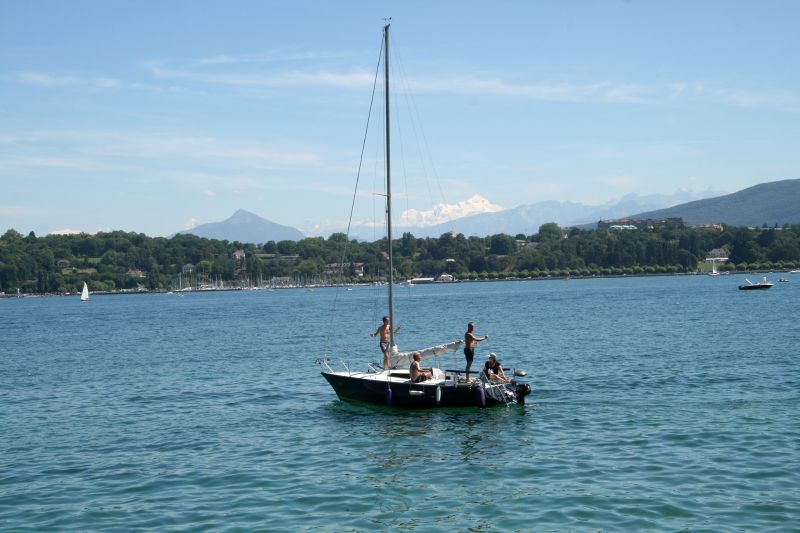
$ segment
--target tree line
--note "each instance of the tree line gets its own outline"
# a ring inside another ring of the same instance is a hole
[[[213,240],[186,234],[166,238],[119,231],[72,235],[25,236],[12,229],[0,237],[0,288],[1,292],[53,293],[76,292],[85,280],[93,291],[177,289],[178,283],[211,284],[221,280],[227,284],[254,285],[274,279],[325,280],[342,283],[385,280],[388,272],[387,241],[364,242],[350,239],[343,233],[294,241],[270,241],[262,245]],[[730,259],[720,268],[734,271],[800,268],[800,225],[756,228],[721,226],[722,230],[714,228],[689,228],[667,225],[657,229],[565,229],[552,222],[541,226],[537,234],[476,237],[447,233],[437,238],[418,238],[408,232],[393,241],[395,279],[452,274],[458,279],[492,279],[692,272],[704,267],[706,255],[715,249]]]

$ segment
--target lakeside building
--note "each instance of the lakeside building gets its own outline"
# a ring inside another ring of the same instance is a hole
[[[714,229],[720,232],[724,232],[724,228],[722,224],[697,224],[699,225],[695,225],[691,226],[691,228],[696,229]]]
[[[364,277],[364,262],[357,262],[355,263],[331,263],[327,264],[323,274],[330,275],[346,275],[352,270],[357,277]]]
[[[673,218],[651,219],[631,219],[627,218],[612,220],[600,220],[597,224],[597,229],[627,229],[650,230],[660,230],[667,227],[680,228],[684,228],[684,220],[680,217]]]

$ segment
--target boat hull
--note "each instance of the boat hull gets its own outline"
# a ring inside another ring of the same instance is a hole
[[[769,289],[774,285],[770,284],[755,284],[751,285],[743,285],[739,286],[739,290],[764,290]]]
[[[405,380],[394,380],[390,381],[377,379],[370,375],[359,374],[351,375],[333,372],[321,372],[334,390],[339,398],[344,401],[364,403],[404,408],[471,407],[488,407],[501,402],[493,398],[479,382],[468,383],[442,380],[416,383]],[[529,385],[516,385],[515,395],[518,403],[524,403],[524,398],[530,391]]]

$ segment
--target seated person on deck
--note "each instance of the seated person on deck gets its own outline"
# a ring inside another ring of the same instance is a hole
[[[433,377],[432,369],[428,368],[420,368],[419,362],[421,357],[419,352],[415,352],[413,355],[413,361],[410,366],[410,377],[412,381],[416,382],[420,382],[424,381]]]
[[[514,383],[514,381],[506,378],[501,364],[497,361],[495,353],[490,353],[487,361],[484,366],[482,373],[485,375],[489,382],[510,383]]]

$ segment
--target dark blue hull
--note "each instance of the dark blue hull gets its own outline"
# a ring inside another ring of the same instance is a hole
[[[487,407],[500,403],[489,395],[479,382],[469,383],[459,383],[451,381],[440,381],[416,383],[408,381],[387,381],[327,372],[321,372],[341,400],[407,408],[468,407]],[[524,403],[524,397],[531,391],[527,385],[517,385],[515,394],[518,403]]]

